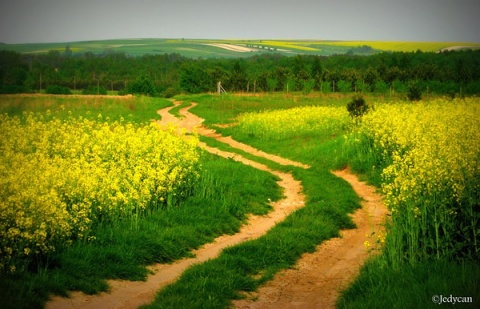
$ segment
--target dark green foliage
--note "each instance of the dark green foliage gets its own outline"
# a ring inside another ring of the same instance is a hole
[[[45,90],[45,93],[50,94],[71,94],[71,92],[69,88],[57,85],[50,85],[52,86],[47,86]]]
[[[27,67],[22,61],[21,55],[17,53],[10,51],[0,50],[0,93],[4,94],[7,93],[19,93],[27,91],[26,82],[28,76],[28,72]]]
[[[107,93],[107,89],[103,87],[94,86],[83,90],[82,93],[82,94],[87,95],[106,95]]]
[[[23,93],[27,92],[26,87],[19,85],[5,85],[0,87],[0,94],[10,94]]]
[[[179,84],[181,89],[186,92],[195,94],[214,90],[214,83],[216,84],[217,81],[212,81],[209,77],[207,72],[201,67],[194,63],[184,64],[180,70],[180,77]]]
[[[437,308],[445,306],[463,308],[478,308],[480,304],[480,266],[472,262],[453,262],[442,260],[424,262],[413,266],[407,263],[400,269],[392,269],[383,263],[381,258],[373,258],[364,265],[360,274],[353,284],[344,291],[337,302],[337,308]],[[457,297],[472,297],[472,303],[445,303],[441,304],[433,302],[432,297],[441,295],[447,297],[451,295]]]
[[[362,116],[370,110],[370,106],[365,102],[364,98],[360,95],[355,95],[352,99],[347,105],[347,109],[349,113],[350,116],[355,119],[361,118]]]
[[[171,98],[177,94],[177,90],[173,87],[168,87],[163,93],[163,97],[167,98]]]
[[[155,85],[151,78],[145,75],[140,75],[142,76],[138,76],[136,80],[130,85],[129,84],[128,91],[126,92],[133,94],[140,94],[154,97],[155,96],[157,95],[157,90]]]
[[[415,82],[412,82],[409,86],[407,96],[410,101],[417,101],[421,100],[422,96],[421,90],[419,84]]]
[[[124,91],[141,76],[148,76],[155,87],[156,92],[161,93],[170,87],[190,93],[214,92],[217,82],[221,81],[227,92],[244,91],[285,91],[287,82],[289,91],[303,91],[306,81],[313,80],[313,90],[325,92],[348,92],[352,91],[389,93],[389,90],[405,95],[407,91],[406,87],[397,87],[398,83],[406,84],[417,80],[430,88],[430,93],[445,95],[459,94],[464,95],[480,94],[480,70],[477,70],[480,57],[480,51],[463,51],[436,53],[406,53],[402,52],[382,53],[369,56],[341,55],[322,57],[315,55],[300,55],[289,57],[271,53],[239,59],[188,59],[177,54],[147,55],[136,57],[110,52],[100,55],[89,53],[82,54],[58,52],[50,52],[46,54],[20,54],[13,52],[0,51],[0,92],[13,92],[45,89],[45,85],[57,84],[72,89],[84,89],[93,84],[112,90]],[[152,91],[135,92],[146,93],[153,95]],[[329,82],[329,86],[321,84],[325,81]]]

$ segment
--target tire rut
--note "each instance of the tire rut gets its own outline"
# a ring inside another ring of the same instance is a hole
[[[151,303],[154,299],[159,290],[178,279],[185,270],[191,266],[217,257],[223,249],[245,241],[258,238],[266,233],[271,228],[283,220],[294,211],[304,206],[305,198],[302,192],[302,186],[300,181],[294,179],[291,174],[273,170],[265,165],[246,158],[238,154],[225,151],[200,143],[201,147],[211,153],[225,158],[229,158],[258,169],[272,173],[280,179],[277,183],[284,191],[284,198],[270,204],[274,209],[264,216],[258,216],[250,215],[246,224],[242,226],[238,233],[231,235],[221,235],[211,242],[192,252],[196,257],[182,259],[170,264],[157,264],[148,268],[154,273],[149,276],[145,282],[118,280],[107,280],[110,287],[109,292],[103,292],[97,295],[89,295],[79,292],[72,292],[69,298],[55,296],[46,304],[46,309],[83,308],[95,308],[116,309],[137,308],[142,305]],[[163,126],[176,125],[180,131],[184,130],[215,138],[231,146],[284,165],[293,165],[308,169],[308,166],[300,163],[265,153],[245,144],[237,142],[230,138],[224,138],[213,130],[208,129],[202,126],[202,119],[188,111],[193,105],[179,111],[185,118],[177,118],[169,113],[171,109],[179,105],[179,102],[174,102],[174,106],[163,109],[157,112],[162,118],[158,123]]]

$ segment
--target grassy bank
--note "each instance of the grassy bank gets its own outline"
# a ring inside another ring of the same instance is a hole
[[[260,285],[274,276],[279,270],[291,267],[304,252],[313,252],[318,244],[329,238],[337,236],[340,228],[353,228],[354,226],[347,215],[359,206],[359,201],[347,183],[335,177],[327,171],[316,169],[306,170],[294,169],[295,178],[302,180],[307,201],[305,207],[297,211],[282,222],[278,224],[264,236],[256,240],[246,242],[225,250],[218,258],[193,267],[186,271],[177,282],[163,289],[157,296],[155,302],[144,308],[224,308],[228,306],[231,300],[241,297],[241,291],[253,291]]]
[[[380,188],[385,182],[381,172],[396,160],[399,167],[406,152],[395,158],[382,155],[382,151],[375,147],[373,140],[358,135],[348,136],[347,132],[359,132],[357,128],[347,123],[328,132],[310,132],[306,129],[299,128],[282,137],[275,130],[279,128],[284,129],[289,126],[290,117],[285,117],[284,122],[265,121],[269,135],[257,134],[261,126],[249,132],[241,122],[245,113],[273,119],[275,114],[270,111],[287,109],[300,106],[335,106],[346,111],[345,105],[350,98],[337,96],[321,98],[296,97],[275,95],[264,97],[260,96],[252,97],[226,96],[222,97],[204,96],[185,98],[200,103],[192,111],[206,119],[205,124],[210,125],[217,123],[234,125],[227,128],[214,128],[239,140],[252,145],[260,149],[312,165],[314,174],[320,175],[326,170],[343,166],[348,164],[372,183]],[[435,295],[467,297],[473,297],[473,303],[455,304],[459,306],[476,307],[480,293],[478,285],[478,262],[472,254],[470,259],[455,260],[447,257],[431,260],[420,259],[416,265],[403,261],[397,261],[395,266],[382,255],[371,260],[364,267],[359,277],[343,295],[337,305],[343,308],[395,306],[401,308],[439,306],[431,300]],[[468,140],[473,147],[470,131],[477,132],[476,125],[468,125],[473,118],[468,118],[469,113],[458,109],[463,105],[462,101],[438,103],[438,99],[430,103],[413,104],[412,107],[419,108],[425,107],[425,111],[432,113],[430,117],[442,119],[435,111],[450,115],[449,119],[455,119],[455,123],[445,122],[442,126],[431,125],[443,138],[449,136],[442,128],[449,128],[450,132],[457,135],[449,137],[450,145],[456,145],[465,137],[466,144],[461,149],[469,149]],[[181,279],[178,287],[171,287],[160,294],[155,306],[173,301],[173,296],[167,296],[175,289],[200,289],[186,283],[194,278],[190,276]],[[415,119],[413,128],[428,128],[427,123],[415,112],[391,112],[384,114],[390,117],[399,117]],[[254,289],[259,282],[245,280],[255,275],[255,270],[243,276],[243,281],[235,274],[238,282],[248,282],[245,287],[230,287],[225,293],[230,297],[239,297],[233,291]],[[384,110],[401,106],[405,102],[368,97],[367,101],[373,102]],[[406,135],[424,137],[423,143],[439,143],[442,147],[446,145],[438,138],[429,138],[424,134],[409,134],[406,129],[399,129],[396,133],[385,135],[390,137]],[[474,252],[475,235],[471,240],[457,242],[462,253]],[[380,123],[389,124],[385,127],[394,131],[394,126],[380,117],[372,114],[371,118]],[[309,186],[308,170],[301,175],[296,174],[305,186]],[[220,308],[228,302],[221,302],[202,288],[204,298],[209,295],[215,300]],[[408,249],[396,248],[389,251],[404,257]],[[467,182],[466,193],[472,193],[476,183]],[[323,187],[317,183],[317,189],[326,190],[338,184],[333,182]],[[413,230],[399,230],[397,235],[412,235]],[[475,225],[475,217],[470,217],[474,221],[466,221],[463,227]],[[189,298],[194,305],[200,308],[204,304]],[[449,106],[456,110],[452,113],[443,113]],[[227,251],[220,259],[226,265]],[[365,121],[363,127],[372,129],[372,125]],[[437,149],[437,154],[430,154],[429,159],[442,154]],[[442,171],[434,167],[431,171],[435,174]],[[463,122],[458,119],[465,116],[470,120]],[[207,281],[209,276],[196,274]],[[478,164],[467,160],[472,168]],[[352,145],[360,146],[352,153]],[[455,153],[461,156],[466,154],[466,151]],[[441,235],[440,241],[449,241]],[[452,226],[457,233],[463,231]],[[253,121],[258,126],[262,121]],[[213,261],[215,267],[222,267]],[[461,177],[457,179],[476,179]],[[467,124],[466,130],[460,129]],[[479,103],[471,103],[475,107]],[[438,185],[436,189],[443,190]],[[244,265],[239,268],[249,268]],[[395,244],[402,244],[401,240]]]
[[[0,113],[6,113],[12,116],[20,116],[25,112],[38,112],[43,113],[49,110],[56,117],[60,119],[64,119],[70,116],[81,117],[92,120],[97,119],[99,113],[110,121],[119,121],[122,119],[135,123],[141,123],[148,122],[159,117],[156,111],[160,109],[172,105],[169,101],[164,99],[139,96],[99,96],[81,95],[77,96],[71,95],[66,96],[60,95],[0,95]]]
[[[259,285],[272,278],[279,270],[291,267],[304,252],[312,252],[318,244],[332,237],[338,236],[339,230],[343,228],[355,228],[347,214],[359,207],[359,200],[347,183],[331,174],[329,170],[337,164],[333,154],[336,150],[331,135],[320,131],[316,134],[311,132],[305,136],[293,139],[289,135],[280,140],[270,140],[256,137],[237,131],[237,127],[222,129],[223,133],[233,133],[234,138],[248,143],[268,152],[274,152],[286,157],[313,165],[309,170],[282,166],[264,159],[247,155],[251,159],[257,160],[273,168],[292,172],[295,178],[302,181],[307,201],[305,207],[299,210],[277,225],[264,236],[256,240],[250,241],[225,250],[220,257],[187,270],[178,281],[162,290],[157,296],[155,302],[145,308],[226,308],[232,299],[242,297],[242,292],[255,290]],[[313,105],[328,106],[339,106],[343,104],[334,99],[327,102],[317,101],[306,97],[286,98],[279,96],[255,97],[235,97],[198,96],[181,98],[194,101],[199,104],[190,111],[206,119],[206,123],[236,123],[236,116],[249,112],[257,112],[265,110],[284,110],[294,106],[309,106]],[[245,154],[210,138],[201,137],[202,141],[224,150]],[[332,129],[339,134],[345,130],[341,127]],[[314,149],[307,146],[315,144]]]
[[[2,300],[2,308],[24,308],[41,307],[48,298],[50,293],[64,295],[70,290],[78,290],[88,293],[96,293],[107,290],[106,279],[144,280],[147,274],[146,266],[158,262],[166,263],[190,255],[190,251],[222,234],[230,234],[236,232],[244,221],[247,213],[264,214],[269,211],[268,199],[275,201],[282,196],[275,177],[242,164],[203,153],[199,162],[201,168],[198,179],[188,195],[181,198],[172,196],[170,202],[163,207],[135,216],[135,220],[104,220],[92,227],[91,235],[95,235],[95,239],[78,239],[73,241],[71,245],[60,246],[46,254],[29,255],[29,262],[24,261],[24,267],[11,268],[0,276],[0,296]],[[91,111],[81,103],[81,99],[74,99],[71,114],[65,111],[65,117],[95,114],[101,113],[104,122],[109,123],[116,117],[124,117],[129,110],[124,104],[108,103],[100,104]],[[40,114],[48,109],[59,118],[63,113],[62,105],[68,105],[64,101],[56,102],[54,98],[42,98],[44,103],[38,103],[34,97],[35,103],[30,102]],[[142,123],[153,117],[159,106],[168,106],[170,102],[162,100],[153,102],[143,97],[138,104],[148,101],[144,106],[151,108],[150,112],[136,118]],[[12,98],[22,101],[17,108],[29,111],[28,98]],[[2,223],[2,228],[10,228]]]
[[[473,302],[465,305],[477,308],[480,293],[476,227],[478,223],[478,181],[478,144],[472,142],[480,131],[476,120],[478,100],[407,103],[392,97],[366,97],[367,102],[374,102],[376,110],[356,124],[348,116],[346,105],[352,97],[343,95],[268,94],[254,96],[214,95],[180,96],[180,100],[199,103],[191,111],[205,119],[206,125],[262,150],[311,165],[307,170],[279,165],[236,150],[210,138],[200,137],[209,145],[245,155],[275,169],[292,172],[295,178],[302,181],[307,204],[262,237],[227,249],[217,258],[191,268],[184,273],[178,281],[160,292],[150,308],[226,308],[232,299],[242,297],[242,292],[254,290],[281,269],[291,267],[304,252],[312,252],[316,246],[325,240],[338,235],[339,229],[354,227],[347,214],[359,207],[359,200],[347,183],[331,174],[330,170],[348,165],[387,193],[392,189],[387,201],[391,207],[407,211],[393,213],[384,253],[371,259],[362,269],[358,279],[344,292],[337,305],[342,308],[393,307],[404,308],[438,306],[431,299],[435,296],[473,297]],[[40,307],[50,293],[64,295],[70,289],[94,293],[106,289],[105,278],[141,280],[147,275],[146,265],[158,262],[168,262],[189,255],[191,250],[221,234],[236,232],[248,213],[265,214],[269,208],[265,201],[278,199],[281,194],[273,176],[238,163],[202,153],[199,160],[201,166],[199,179],[184,198],[172,198],[173,204],[143,216],[134,227],[131,220],[100,225],[95,228],[96,241],[78,241],[16,272],[0,277],[0,296],[8,308]],[[59,118],[68,118],[70,109],[74,115],[96,120],[100,112],[104,122],[130,117],[134,123],[147,122],[156,116],[156,110],[171,104],[167,100],[148,98],[134,98],[123,101],[67,99],[13,97],[13,104],[2,104],[3,111],[18,115],[24,110],[44,111],[49,108]],[[434,196],[443,198],[434,205],[425,193],[436,189]],[[433,160],[443,168],[427,168]],[[398,193],[409,202],[394,198]],[[230,124],[226,127],[217,127],[212,124]],[[416,227],[415,221],[426,223]],[[448,255],[455,251],[457,256]]]

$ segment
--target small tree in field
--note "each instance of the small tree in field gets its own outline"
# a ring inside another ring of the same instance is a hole
[[[145,75],[144,75],[137,77],[137,78],[134,83],[130,84],[128,88],[128,93],[137,94],[141,94],[151,96],[156,96],[157,94],[157,90],[154,83],[151,79],[151,78]]]
[[[361,95],[357,95],[353,97],[352,101],[347,104],[347,109],[349,113],[349,114],[353,119],[357,121],[357,120],[361,119],[362,116],[369,111],[369,110],[373,108],[367,104],[364,99]]]
[[[416,83],[411,83],[408,88],[408,90],[407,97],[408,97],[410,101],[417,101],[421,100],[422,94],[421,95],[421,90],[418,84]]]

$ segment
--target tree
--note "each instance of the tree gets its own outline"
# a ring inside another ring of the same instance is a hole
[[[28,75],[27,66],[22,63],[20,54],[10,51],[4,51],[0,51],[0,93],[15,93],[22,92],[26,91],[26,82]]]
[[[299,55],[297,55],[294,59],[293,67],[292,71],[294,80],[295,80],[295,90],[299,90],[303,89],[304,83],[309,79],[309,75],[307,71],[306,72],[306,67],[305,62],[303,56]]]
[[[320,57],[319,56],[315,56],[313,62],[311,72],[311,78],[313,79],[314,83],[313,89],[318,91],[319,90],[320,90],[322,79],[323,69],[320,61]]]
[[[277,67],[275,70],[275,75],[277,82],[277,89],[285,89],[288,78],[290,74],[288,68],[282,67]]]
[[[232,70],[228,83],[228,87],[232,89],[234,91],[238,91],[245,90],[245,88],[247,84],[247,77],[244,66],[244,63],[239,60],[237,60],[234,64]]]
[[[350,116],[357,121],[361,119],[361,117],[371,109],[372,109],[365,101],[363,97],[359,95],[355,95],[352,99],[347,105],[347,109],[348,111]]]
[[[137,78],[128,88],[128,92],[134,94],[141,94],[151,96],[155,96],[157,95],[157,91],[155,86],[154,83],[151,78],[145,75],[142,75]]]
[[[208,73],[204,70],[196,63],[185,63],[180,70],[180,88],[188,93],[199,93],[206,92],[212,90],[210,86],[211,82]]]
[[[375,91],[375,84],[379,77],[378,73],[375,69],[370,66],[369,66],[366,71],[365,71],[363,76],[365,84],[367,84],[372,92]]]
[[[421,100],[421,90],[419,85],[418,82],[412,82],[409,84],[407,96],[408,97],[410,101],[417,101]]]

